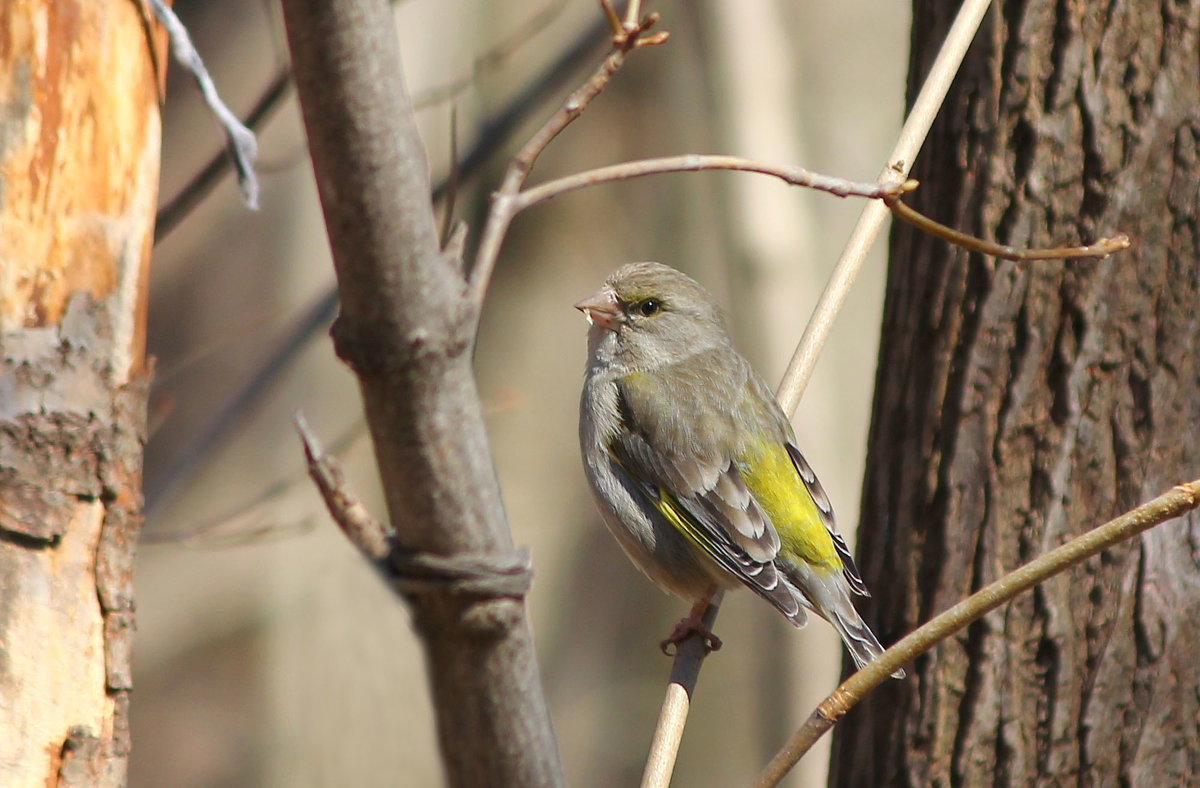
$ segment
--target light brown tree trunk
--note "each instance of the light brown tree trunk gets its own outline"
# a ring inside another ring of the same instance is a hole
[[[866,611],[889,641],[1021,563],[1176,483],[1200,476],[1200,237],[1197,232],[1200,122],[1200,4],[1078,4],[1027,0],[998,4],[976,43],[917,166],[916,206],[954,226],[1019,247],[1079,243],[1122,229],[1134,238],[1134,250],[1103,261],[1017,264],[970,256],[902,226],[894,231],[860,535],[860,565],[876,597]],[[1183,785],[1200,775],[1200,522],[1193,514],[1093,559],[993,613],[918,661],[908,680],[883,687],[838,727],[831,785]],[[911,84],[919,84],[946,29],[955,4],[920,0],[914,6]]]
[[[146,285],[160,158],[159,87],[165,49],[137,3],[81,0],[10,0],[0,5],[0,444],[0,786],[124,785],[129,747],[130,644],[133,631],[132,564],[140,520],[142,447],[148,374],[144,361]]]

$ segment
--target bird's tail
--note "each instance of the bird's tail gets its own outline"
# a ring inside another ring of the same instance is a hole
[[[826,617],[838,632],[859,669],[885,651],[873,633],[861,618],[847,596],[845,606],[832,609]],[[901,679],[907,675],[901,668],[892,674],[894,678]]]
[[[789,566],[787,574],[801,592],[804,604],[828,621],[838,632],[859,669],[884,652],[883,648],[874,634],[858,613],[851,600],[849,587],[840,572],[823,572],[818,568],[806,565],[802,567]],[[891,675],[899,679],[906,675],[903,670],[898,670]]]

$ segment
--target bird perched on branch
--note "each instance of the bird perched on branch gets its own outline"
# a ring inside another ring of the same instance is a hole
[[[745,585],[770,603],[797,628],[805,625],[807,608],[833,624],[860,668],[883,650],[853,606],[850,595],[868,592],[834,523],[831,505],[814,473],[797,448],[791,426],[768,387],[730,343],[722,312],[710,294],[690,277],[657,262],[627,264],[612,274],[598,292],[574,305],[589,319],[588,362],[581,402],[579,435],[586,474],[605,522],[631,560],[657,585],[695,605],[663,644],[664,651],[698,630],[713,649],[721,645],[700,619],[716,592]]]

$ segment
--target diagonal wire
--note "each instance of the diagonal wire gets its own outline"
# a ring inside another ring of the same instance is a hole
[[[257,158],[257,141],[253,132],[243,124],[221,99],[214,83],[198,52],[192,42],[186,28],[173,11],[163,0],[148,0],[153,13],[166,30],[170,40],[172,52],[183,67],[192,74],[198,85],[204,100],[216,117],[226,134],[226,148],[237,171],[239,186],[244,204],[253,211],[258,209],[259,184],[254,171],[254,164]]]

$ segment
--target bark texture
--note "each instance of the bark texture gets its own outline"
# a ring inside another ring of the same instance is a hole
[[[159,72],[164,52],[161,39],[153,39],[137,3],[98,3],[81,0],[16,0],[0,5],[0,241],[0,783],[5,786],[124,785],[127,765],[131,638],[133,631],[132,567],[141,511],[141,471],[147,372],[144,363],[145,297],[160,155]]]
[[[489,450],[471,361],[479,311],[467,296],[460,263],[439,250],[430,196],[427,161],[405,85],[391,9],[386,0],[284,0],[283,7],[296,82],[338,281],[341,310],[333,331],[336,350],[357,374],[396,540],[426,566],[433,561],[461,569],[444,572],[409,572],[405,589],[427,656],[444,765],[451,784],[466,786],[554,786],[563,780],[533,650],[522,593],[475,591],[450,576],[472,564],[483,574],[513,563],[514,551]]]
[[[953,226],[1017,246],[1069,245],[1123,229],[1134,239],[1134,250],[1103,261],[1016,264],[971,256],[901,225],[894,229],[860,533],[860,566],[876,595],[866,611],[888,642],[1005,572],[1103,520],[1200,473],[1200,241],[1198,215],[1200,116],[1200,5],[1195,2],[1086,4],[1022,0],[998,5],[976,41],[913,175],[923,182],[914,204]],[[1099,556],[996,611],[917,662],[908,680],[881,688],[836,730],[831,785],[1182,785],[1200,775],[1200,524],[1194,514],[1150,531],[1139,540]],[[919,85],[955,10],[952,3],[915,2],[910,85]]]

